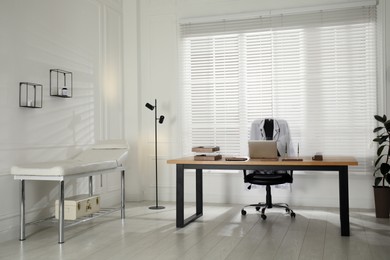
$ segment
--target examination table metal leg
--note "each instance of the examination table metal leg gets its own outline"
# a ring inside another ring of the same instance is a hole
[[[20,190],[21,194],[20,201],[20,235],[19,239],[20,241],[24,241],[25,239],[25,180],[21,180],[20,185]]]
[[[89,196],[92,196],[93,194],[93,176],[89,176]]]
[[[124,219],[125,217],[125,172],[123,169],[121,172],[121,219]]]
[[[60,244],[64,243],[64,182],[62,179],[59,184],[60,189],[59,194],[59,212],[58,229],[58,243]]]

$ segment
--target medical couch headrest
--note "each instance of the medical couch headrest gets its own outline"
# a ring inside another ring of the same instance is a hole
[[[110,140],[101,140],[96,142],[91,148],[94,150],[98,150],[103,149],[107,150],[108,149],[127,149],[128,151],[129,147],[127,141],[123,139],[114,139]]]

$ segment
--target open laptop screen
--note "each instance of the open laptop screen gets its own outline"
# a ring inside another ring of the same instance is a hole
[[[277,143],[276,141],[268,140],[250,140],[248,143],[249,151],[249,155],[250,159],[273,160],[278,160],[277,151]]]

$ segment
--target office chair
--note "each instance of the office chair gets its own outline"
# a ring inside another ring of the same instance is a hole
[[[285,203],[272,203],[271,186],[293,182],[293,171],[270,171],[256,170],[248,174],[246,170],[244,170],[244,182],[250,184],[247,189],[251,189],[252,184],[257,185],[262,185],[266,186],[266,202],[262,202],[247,205],[242,208],[241,213],[243,216],[247,213],[245,209],[247,207],[255,207],[257,211],[261,211],[261,217],[264,221],[266,219],[265,210],[273,207],[282,208],[293,218],[295,218],[295,214],[291,208]],[[276,140],[282,140],[286,141],[289,140],[289,133],[287,123],[283,120],[264,119],[266,120],[257,120],[252,124],[251,135],[251,139],[257,139]],[[285,137],[279,139],[280,135],[288,135]],[[279,149],[278,150],[278,156],[280,156]]]

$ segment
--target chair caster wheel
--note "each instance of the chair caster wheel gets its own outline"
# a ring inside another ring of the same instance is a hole
[[[266,220],[267,216],[263,214],[262,213],[261,218],[264,220]]]
[[[295,218],[296,216],[297,215],[293,212],[291,212],[290,216],[291,214],[291,218]]]
[[[287,209],[286,207],[285,211],[286,213],[290,213],[290,209]]]
[[[259,211],[260,209],[260,207],[256,207],[256,211]]]
[[[245,216],[247,212],[243,209],[242,208],[241,213],[244,217]]]

